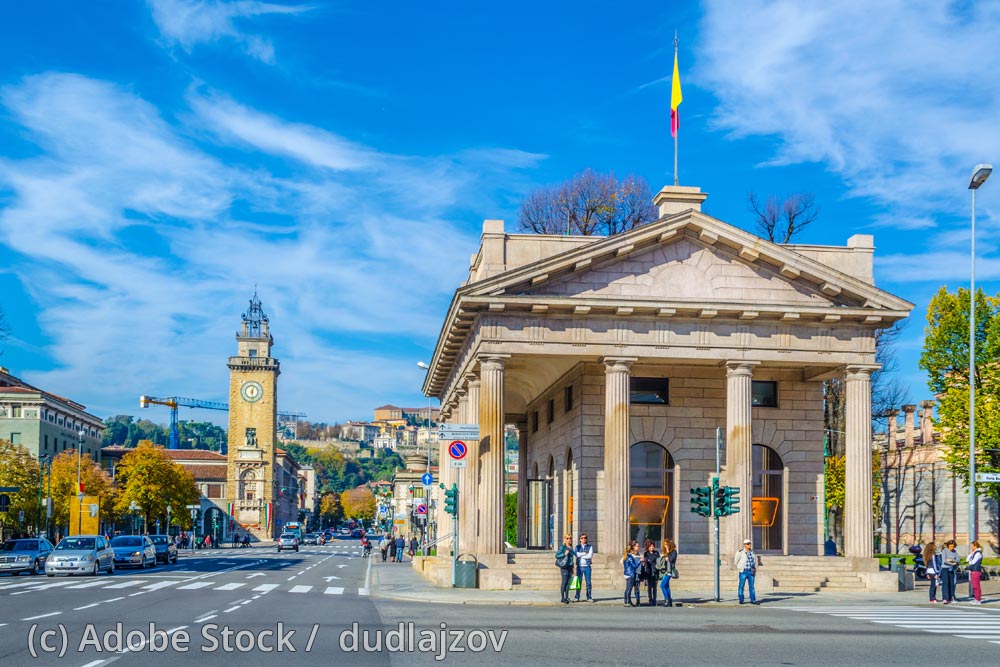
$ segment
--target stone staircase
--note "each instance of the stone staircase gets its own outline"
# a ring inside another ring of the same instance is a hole
[[[533,552],[518,551],[506,554],[507,566],[511,573],[512,590],[558,590],[561,582],[560,570],[554,564],[555,554],[549,551]],[[592,584],[595,589],[615,589],[621,587],[623,578],[620,572],[610,569],[605,561],[597,562],[596,557],[592,567]],[[618,571],[622,567],[618,563]]]

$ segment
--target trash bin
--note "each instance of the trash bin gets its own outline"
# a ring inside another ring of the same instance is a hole
[[[458,557],[455,567],[455,588],[477,588],[478,562],[476,558],[469,554],[463,554]]]
[[[892,565],[898,576],[898,589],[900,592],[914,589],[914,583],[913,576],[907,571],[906,558],[893,558]]]

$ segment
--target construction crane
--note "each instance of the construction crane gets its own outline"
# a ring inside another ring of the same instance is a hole
[[[150,404],[166,406],[170,408],[170,428],[169,449],[179,449],[179,434],[178,417],[179,407],[184,407],[229,411],[229,405],[225,403],[207,401],[182,397],[175,397],[161,398],[143,395],[139,397],[141,408],[147,408]],[[286,421],[291,420],[295,421],[297,427],[298,420],[308,415],[298,412],[278,412],[278,419]]]

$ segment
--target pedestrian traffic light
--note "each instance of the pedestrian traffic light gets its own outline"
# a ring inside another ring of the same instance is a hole
[[[458,513],[458,496],[459,492],[457,484],[453,484],[451,488],[445,490],[445,512],[453,516],[457,517]]]
[[[715,495],[716,505],[715,510],[716,516],[728,516],[739,512],[739,495],[740,489],[736,487],[723,486],[716,489]]]
[[[699,515],[707,517],[711,515],[711,487],[696,487],[690,489],[691,497],[691,506],[690,511]]]

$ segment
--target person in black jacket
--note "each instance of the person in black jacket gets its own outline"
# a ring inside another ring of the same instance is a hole
[[[561,581],[561,602],[565,604],[570,604],[569,593],[569,589],[570,581],[576,565],[576,558],[573,548],[571,534],[564,534],[564,541],[557,551],[555,556],[557,565],[560,567]]]
[[[655,549],[655,543],[651,540],[647,540],[645,544],[645,551],[643,554],[641,566],[642,578],[645,582],[647,591],[648,604],[653,607],[657,606],[657,592],[659,575],[656,566],[658,560],[660,556],[659,552]]]

